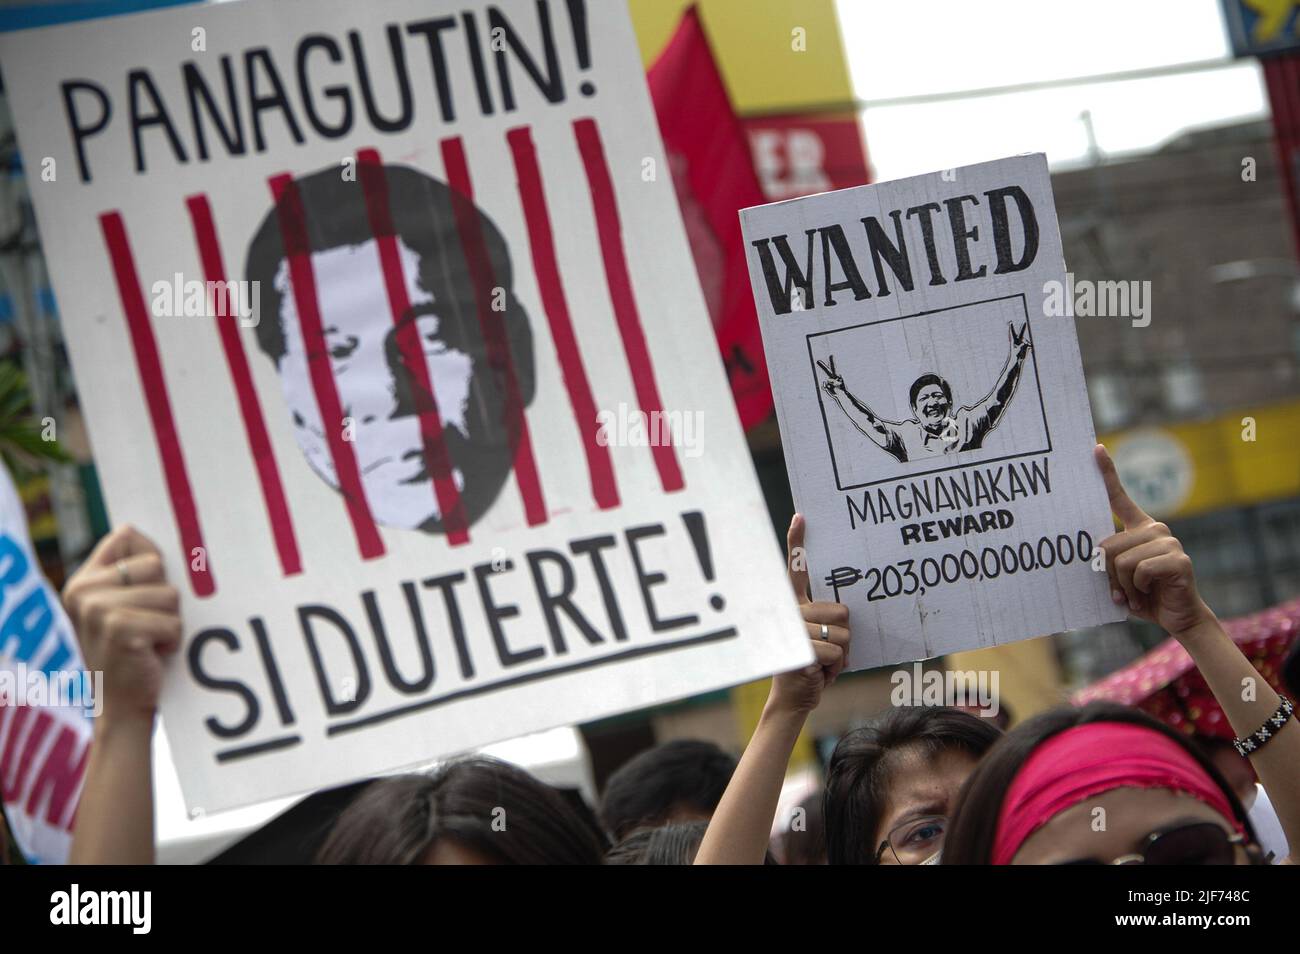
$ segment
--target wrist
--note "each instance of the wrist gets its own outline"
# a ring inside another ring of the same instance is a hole
[[[95,720],[94,732],[96,741],[102,744],[119,739],[126,740],[151,739],[153,730],[155,714],[154,710],[138,709],[114,710],[106,706],[104,710]]]
[[[1218,638],[1225,633],[1216,615],[1203,601],[1198,598],[1198,607],[1188,615],[1186,623],[1170,630],[1170,634],[1188,649],[1209,639]]]
[[[797,731],[801,730],[804,723],[814,707],[783,700],[772,694],[768,699],[760,715],[759,724],[773,728],[793,728]]]

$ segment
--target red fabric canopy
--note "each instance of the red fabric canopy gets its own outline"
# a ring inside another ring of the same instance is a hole
[[[1136,661],[1074,694],[1071,701],[1078,706],[1101,699],[1138,707],[1178,730],[1191,734],[1230,739],[1234,734],[1225,716],[1188,654],[1175,639],[1170,638]],[[1256,668],[1276,691],[1285,691],[1280,679],[1282,665],[1288,649],[1300,630],[1300,599],[1255,614],[1224,622],[1225,630]]]

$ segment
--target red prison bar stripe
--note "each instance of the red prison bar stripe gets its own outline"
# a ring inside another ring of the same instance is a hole
[[[607,509],[619,506],[619,495],[609,450],[597,440],[600,429],[596,406],[577,343],[556,259],[552,230],[542,182],[529,126],[509,130],[507,138],[513,157],[521,200],[528,230],[534,269],[570,401],[582,440],[588,466],[593,496],[599,508]]]
[[[363,559],[371,559],[385,554],[385,547],[372,518],[353,448],[343,436],[344,415],[334,381],[331,357],[327,348],[319,308],[304,207],[297,188],[289,174],[281,174],[270,178],[269,183],[276,202],[283,246],[290,270],[291,284],[314,393],[339,484]]]
[[[629,275],[616,199],[598,129],[593,119],[574,120],[573,126],[588,180],[596,217],[607,282],[640,409],[651,420],[665,420],[653,368]],[[678,491],[685,485],[672,442],[652,441],[652,451],[664,492]]]
[[[473,199],[473,187],[461,141],[457,136],[442,140],[441,147],[448,183],[452,189],[469,201],[452,202],[461,244],[474,286],[478,318],[490,365],[498,371],[505,394],[504,416],[510,443],[514,453],[514,470],[528,525],[537,525],[547,521],[547,513],[533,452],[522,398],[502,314],[491,308],[491,301],[496,284]]]
[[[417,322],[413,320],[404,321],[412,310],[392,220],[387,183],[379,153],[373,149],[358,150],[359,170],[372,234],[376,239],[399,348],[405,368],[418,386],[414,389],[426,468],[430,474],[443,527],[450,545],[460,545],[469,542],[467,519],[461,498],[453,476],[452,463],[443,438],[443,429],[435,391],[422,345]]]
[[[294,529],[275,457],[237,324],[238,314],[218,315],[216,324],[228,368],[236,394],[250,451],[256,467],[269,522],[283,574],[287,576],[301,573],[301,560]],[[227,279],[208,199],[205,194],[195,194],[186,200],[206,278],[209,283],[224,283]]]
[[[111,260],[118,292],[126,319],[134,355],[162,464],[169,496],[193,590],[198,596],[211,596],[216,588],[211,568],[211,558],[206,549],[158,353],[156,341],[123,222],[119,211],[102,213],[99,219],[104,240]],[[201,569],[196,569],[194,557],[196,548],[202,553]]]

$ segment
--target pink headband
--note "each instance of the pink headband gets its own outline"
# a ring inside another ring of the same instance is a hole
[[[1221,789],[1195,759],[1175,741],[1153,729],[1129,723],[1099,722],[1074,727],[1049,738],[1032,753],[1015,777],[1002,803],[991,860],[994,865],[1008,865],[1025,840],[1053,817],[1090,796],[1121,787],[1168,789],[1189,794],[1215,809],[1240,832],[1244,830]]]

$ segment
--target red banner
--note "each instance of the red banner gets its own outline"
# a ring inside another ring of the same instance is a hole
[[[741,421],[746,431],[770,416],[773,406],[758,323],[750,289],[738,211],[767,201],[753,167],[746,132],[734,113],[698,16],[693,8],[686,13],[674,37],[648,73],[649,84],[693,254]]]

